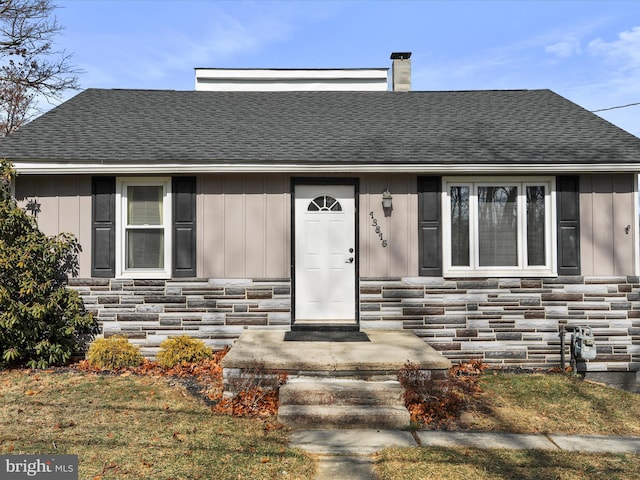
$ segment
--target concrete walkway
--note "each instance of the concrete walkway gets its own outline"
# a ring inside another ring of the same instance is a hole
[[[640,453],[640,437],[617,437],[590,435],[519,434],[488,432],[472,432],[420,431],[413,433],[405,431],[381,430],[307,430],[293,432],[291,446],[318,455],[319,461],[319,472],[315,480],[370,480],[375,478],[373,471],[373,454],[387,447],[394,446],[407,447],[432,446],[482,448],[534,449],[618,453]]]

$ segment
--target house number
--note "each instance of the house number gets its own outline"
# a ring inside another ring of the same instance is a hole
[[[380,238],[381,244],[383,248],[387,248],[388,242],[385,238],[384,240],[383,234],[381,230],[381,228],[378,224],[378,220],[375,218],[374,213],[372,210],[370,213],[371,220],[371,224],[379,238]]]

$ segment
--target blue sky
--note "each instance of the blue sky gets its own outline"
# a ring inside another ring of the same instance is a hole
[[[65,29],[55,45],[73,54],[73,63],[84,72],[80,76],[81,88],[133,88],[189,90],[194,88],[194,67],[267,68],[338,68],[389,67],[391,51],[411,51],[413,90],[536,89],[547,87],[590,110],[640,103],[640,1],[516,1],[363,1],[183,0],[58,0],[57,20]],[[604,118],[640,137],[640,105],[598,113]]]

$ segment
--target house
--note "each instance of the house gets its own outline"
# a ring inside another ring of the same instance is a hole
[[[186,334],[201,337],[214,347],[228,345],[246,329],[346,328],[410,330],[452,360],[479,358],[493,365],[526,368],[558,368],[561,358],[560,339],[564,327],[589,325],[595,333],[598,357],[582,366],[588,374],[632,384],[640,367],[640,266],[637,200],[640,140],[550,90],[476,91],[410,91],[410,53],[393,54],[393,89],[387,91],[387,69],[314,71],[198,69],[195,91],[119,90],[87,89],[0,142],[0,155],[12,161],[20,174],[14,190],[19,201],[37,206],[39,226],[46,232],[73,231],[81,242],[80,277],[68,281],[98,318],[105,335],[124,334],[151,353],[167,335]]]

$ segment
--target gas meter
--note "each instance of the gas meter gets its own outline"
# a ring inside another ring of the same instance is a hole
[[[596,350],[595,339],[591,327],[585,326],[576,326],[572,338],[572,344],[574,356],[578,360],[591,360],[595,359],[597,353]]]

